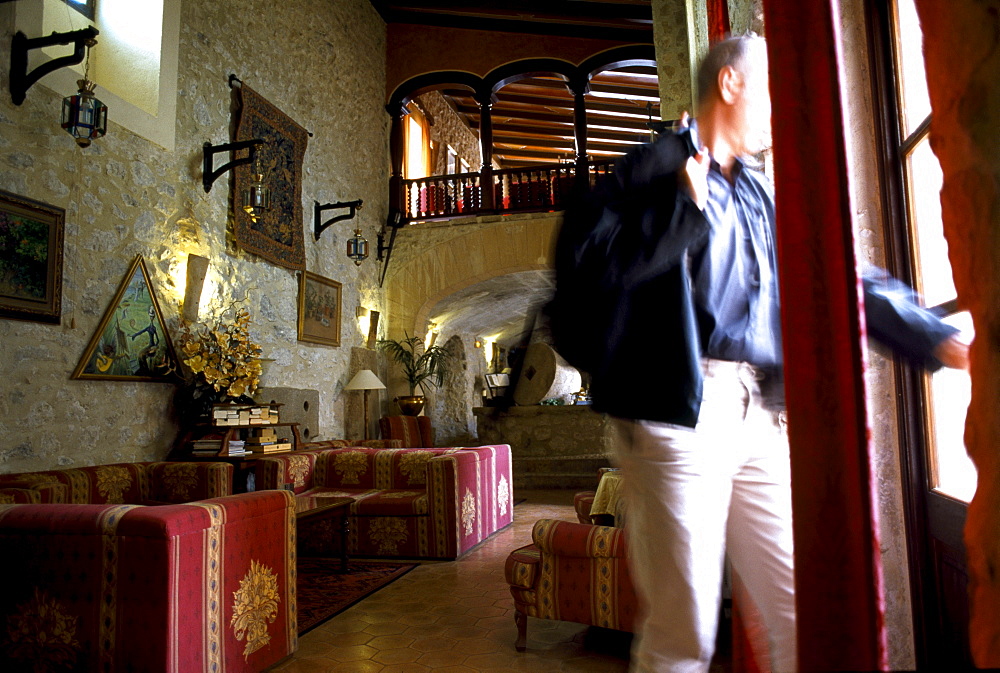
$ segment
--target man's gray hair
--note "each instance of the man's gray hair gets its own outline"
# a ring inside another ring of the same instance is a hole
[[[712,47],[699,68],[697,80],[697,94],[699,102],[704,101],[716,87],[719,74],[724,67],[730,66],[739,72],[745,75],[749,74],[758,63],[761,54],[766,54],[766,44],[764,38],[750,31],[747,35],[734,36],[719,42]]]

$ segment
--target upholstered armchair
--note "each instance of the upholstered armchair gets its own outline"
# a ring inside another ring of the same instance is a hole
[[[528,617],[568,621],[631,632],[634,627],[638,603],[627,563],[625,533],[623,529],[547,519],[535,523],[532,533],[533,544],[517,549],[510,554],[505,565],[505,574],[515,605],[515,621],[518,631],[516,650],[523,651],[526,647]]]
[[[31,495],[25,499],[7,489],[36,490],[39,503],[108,504],[156,504],[181,503],[232,494],[232,465],[222,462],[135,462],[0,475],[0,502],[36,502]],[[7,500],[4,495],[14,499]]]
[[[401,440],[404,448],[425,448],[434,447],[434,432],[430,418],[423,416],[385,416],[379,419],[380,432],[383,439]]]
[[[5,638],[0,639],[0,670],[142,671],[180,673],[198,671],[259,672],[288,656],[297,649],[295,562],[294,547],[295,513],[292,495],[281,491],[267,491],[157,507],[114,504],[46,504],[0,505],[0,555],[4,560],[8,580],[0,597],[0,623],[5,624]]]

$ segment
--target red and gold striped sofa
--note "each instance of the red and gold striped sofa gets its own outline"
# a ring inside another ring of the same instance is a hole
[[[349,553],[353,555],[454,559],[512,522],[511,453],[508,444],[470,448],[396,449],[347,448],[300,452],[259,458],[256,467],[257,489],[282,488],[288,483],[297,496],[347,496],[356,499],[350,508]],[[303,522],[299,535],[301,545],[334,538],[329,522]]]
[[[0,475],[0,503],[136,504],[141,505],[180,503],[232,494],[233,465],[222,462],[135,462]]]
[[[0,643],[0,670],[144,671],[169,673],[259,672],[297,650],[295,555],[295,510],[292,495],[279,491],[266,491],[156,507],[125,504],[0,504],[0,552],[8,578],[0,599],[0,620],[7,635]]]
[[[533,544],[514,550],[505,562],[505,576],[515,603],[515,618],[518,634],[515,646],[520,652],[526,648],[527,617],[568,621],[630,632],[634,630],[638,602],[626,559],[625,529],[546,519],[535,522],[532,533]]]

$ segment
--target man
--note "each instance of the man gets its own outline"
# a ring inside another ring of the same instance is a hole
[[[594,409],[613,415],[619,436],[618,458],[625,473],[631,569],[644,604],[631,666],[635,672],[707,672],[714,651],[724,555],[728,556],[756,605],[768,634],[774,672],[797,669],[789,456],[786,436],[773,191],[768,180],[752,168],[749,158],[770,146],[770,120],[766,44],[759,36],[725,40],[712,48],[698,74],[700,113],[690,127],[635,150],[620,161],[600,215],[581,238],[561,237],[558,264],[575,265],[575,273],[561,275],[550,311],[557,348],[573,364],[590,372]],[[890,314],[922,337],[899,342],[912,358],[936,368],[934,354],[956,344],[950,327],[875,283],[865,283],[879,319]],[[585,335],[567,329],[569,317],[581,308],[565,298],[587,283],[588,316],[598,327]],[[960,343],[956,363],[962,363]]]

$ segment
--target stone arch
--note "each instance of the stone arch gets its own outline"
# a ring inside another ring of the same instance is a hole
[[[393,339],[404,333],[426,335],[429,312],[438,301],[463,288],[487,279],[521,271],[553,269],[555,240],[562,221],[562,212],[518,217],[482,218],[490,221],[428,229],[424,227],[403,228],[399,233],[409,240],[396,243],[399,248],[407,247],[395,262],[385,282],[386,300],[386,330]],[[439,235],[434,243],[424,244],[424,240]]]

